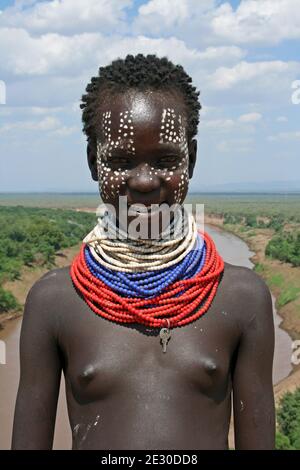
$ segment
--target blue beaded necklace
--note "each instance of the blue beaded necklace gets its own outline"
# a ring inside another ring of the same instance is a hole
[[[107,286],[119,294],[128,297],[150,298],[155,297],[172,284],[177,281],[191,278],[200,272],[204,264],[206,256],[206,247],[202,237],[198,233],[195,248],[188,253],[180,262],[169,267],[154,271],[127,273],[119,272],[108,268],[100,264],[93,256],[88,246],[85,247],[84,254],[87,265],[91,273],[100,280],[104,282]]]

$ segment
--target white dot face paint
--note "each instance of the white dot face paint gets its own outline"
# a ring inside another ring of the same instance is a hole
[[[116,149],[123,149],[133,158],[135,154],[134,139],[134,128],[132,122],[132,110],[127,110],[118,114],[119,124],[117,132],[118,136],[116,140],[112,139],[111,125],[112,121],[112,114],[111,109],[103,113],[101,118],[102,128],[102,132],[104,143],[97,139],[97,159],[98,177],[100,194],[103,200],[107,200],[116,196],[120,190],[121,186],[125,184],[125,180],[129,171],[120,167],[115,170],[112,169],[109,161],[112,156],[112,152]]]
[[[143,162],[143,172],[133,170],[131,158],[136,157],[136,144],[135,139],[140,135],[140,127],[136,134],[134,119],[139,119],[135,104],[129,109],[121,112],[117,112],[109,109],[101,114],[102,138],[97,141],[97,158],[99,189],[103,200],[110,201],[118,196],[126,191],[125,186],[129,177],[148,179],[152,183],[149,187],[157,189],[164,185],[174,203],[182,203],[187,191],[189,179],[188,173],[189,159],[188,143],[186,132],[186,118],[173,108],[159,108],[156,119],[157,139],[153,144],[169,144],[178,148],[178,158],[174,161],[162,164],[163,159],[151,155],[151,163]],[[144,100],[139,100],[138,107],[142,104]],[[122,152],[115,152],[118,148]],[[139,141],[139,146],[144,144]],[[148,124],[153,125],[153,121]]]
[[[178,166],[172,166],[170,170],[166,170],[166,181],[170,181],[172,177],[177,176],[178,180],[177,188],[174,191],[174,197],[175,203],[181,203],[183,197],[186,193],[189,180],[188,168],[189,160],[188,143],[186,133],[186,126],[184,118],[179,114],[177,114],[173,108],[165,108],[162,112],[159,139],[159,143],[171,143],[179,146],[180,152],[183,156],[183,160],[179,162]]]

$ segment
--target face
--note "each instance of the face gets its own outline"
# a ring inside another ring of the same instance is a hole
[[[90,165],[97,174],[99,185],[100,194],[104,203],[112,204],[119,216],[119,196],[126,196],[129,206],[139,203],[148,206],[165,203],[170,206],[176,203],[182,205],[188,190],[188,183],[194,168],[196,153],[195,141],[189,144],[187,137],[187,123],[186,114],[183,98],[176,93],[153,91],[140,92],[136,91],[131,91],[126,93],[107,96],[101,103],[99,110],[99,120],[98,137],[95,148],[89,152]],[[129,215],[127,219],[129,224],[133,217]],[[147,223],[149,215],[143,214]]]

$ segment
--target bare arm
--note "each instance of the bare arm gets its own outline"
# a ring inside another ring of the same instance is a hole
[[[27,297],[22,325],[20,343],[20,380],[15,409],[12,444],[12,449],[52,449],[57,404],[61,373],[61,366],[55,334],[55,323],[51,284],[48,280],[49,273],[34,285]]]
[[[275,431],[275,416],[272,377],[272,370],[274,347],[274,330],[271,293],[263,280],[253,273],[245,275],[243,293],[245,310],[243,319],[241,340],[238,348],[233,377],[233,405],[234,411],[235,449],[274,449]]]

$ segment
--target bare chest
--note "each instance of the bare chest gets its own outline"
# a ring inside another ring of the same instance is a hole
[[[238,341],[236,326],[229,312],[219,309],[217,305],[210,308],[206,315],[184,327],[171,330],[171,336],[164,354],[158,330],[147,329],[136,326],[126,326],[113,323],[95,315],[87,309],[74,313],[74,322],[65,325],[61,338],[65,367],[65,374],[75,400],[88,403],[132,391],[136,395],[154,398],[160,390],[177,390],[179,394],[183,392],[201,393],[213,398],[225,392],[228,386],[233,355]]]

